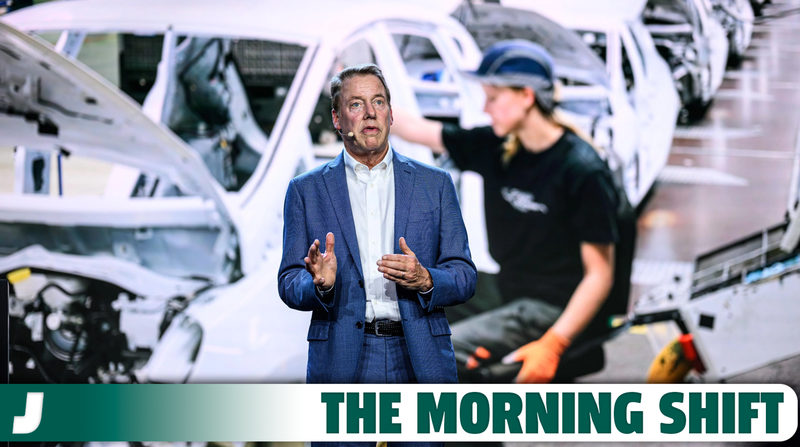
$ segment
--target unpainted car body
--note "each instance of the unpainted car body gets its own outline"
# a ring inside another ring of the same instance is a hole
[[[636,151],[636,141],[629,130],[634,127],[635,113],[631,105],[611,88],[611,82],[602,60],[573,32],[535,12],[489,4],[462,5],[453,14],[468,30],[482,51],[501,40],[514,39],[523,39],[542,45],[554,58],[555,74],[559,81],[560,98],[559,107],[609,155],[611,164],[619,165]]]
[[[753,8],[748,0],[703,0],[706,8],[724,28],[727,34],[729,43],[729,64],[734,65],[738,64],[744,56],[746,51],[750,44],[752,37],[755,16]]]
[[[560,81],[560,108],[573,123],[587,133],[602,150],[612,168],[621,171],[620,167],[637,151],[635,133],[630,131],[635,127],[635,112],[624,96],[615,93],[610,86],[610,80],[603,63],[573,32],[534,12],[510,8],[492,4],[468,4],[452,2],[459,7],[451,14],[464,25],[482,50],[501,40],[512,39],[524,39],[541,44],[554,56],[555,72]],[[499,267],[489,254],[485,229],[482,181],[479,175],[469,172],[462,173],[445,161],[444,167],[448,168],[460,184],[461,196],[469,199],[462,200],[462,209],[470,236],[471,251],[478,270],[489,274],[499,272]]]
[[[706,7],[706,0],[691,0],[694,4],[699,18],[699,22],[704,38],[708,43],[709,47],[710,77],[711,75],[711,91],[715,93],[719,89],[724,77],[728,62],[729,46],[725,29],[722,26],[714,17]]]
[[[330,100],[325,91],[332,72],[356,63],[376,62],[388,73],[406,73],[406,64],[395,37],[412,36],[430,40],[451,74],[478,65],[480,52],[462,26],[445,13],[391,2],[376,9],[361,1],[344,2],[334,11],[327,2],[231,2],[221,11],[217,2],[197,1],[188,10],[182,3],[157,1],[130,2],[90,0],[44,4],[3,17],[0,87],[0,144],[54,151],[101,160],[115,165],[102,197],[57,197],[11,194],[0,199],[0,272],[31,270],[29,277],[14,284],[11,312],[18,358],[14,371],[24,374],[26,362],[52,381],[149,381],[153,382],[300,381],[305,379],[308,315],[288,309],[277,297],[277,273],[281,255],[283,202],[288,181],[342,149],[330,127]],[[412,82],[412,76],[387,76],[394,105],[418,113],[431,93],[455,106],[461,122],[477,121],[483,98],[472,94],[480,88],[450,76],[448,82]],[[24,32],[59,32],[62,50],[108,34],[117,40],[120,89],[73,59],[61,55]],[[433,164],[431,151],[393,138],[393,147],[404,154]]]
[[[348,65],[374,61],[386,72],[394,106],[428,116],[457,121],[465,128],[487,123],[480,86],[463,80],[459,71],[477,67],[482,54],[469,33],[449,15],[453,6],[439,3],[424,8],[406,3],[387,2],[378,9],[361,0],[342,1],[334,11],[325,1],[229,3],[222,12],[217,2],[199,0],[188,10],[179,2],[152,1],[78,0],[44,4],[4,16],[0,73],[0,144],[24,151],[53,151],[105,161],[114,165],[101,197],[57,197],[15,194],[0,197],[0,274],[30,270],[30,276],[15,283],[11,312],[17,342],[15,371],[21,375],[29,364],[53,381],[244,382],[301,381],[305,378],[307,315],[289,309],[277,298],[277,272],[281,254],[284,193],[291,178],[338,154],[343,147],[332,128],[327,83],[333,73]],[[617,154],[626,161],[630,197],[641,199],[658,172],[640,176],[660,155],[645,142],[662,140],[656,128],[640,128],[652,113],[623,96],[640,118],[614,136],[614,143],[637,134],[636,154]],[[479,189],[462,184],[461,197],[475,263],[488,272],[494,267],[486,249]],[[114,84],[76,61],[82,45],[110,36],[117,79]],[[391,137],[394,149],[433,165],[431,150]],[[611,90],[626,93],[618,62],[609,67]],[[58,33],[57,51],[26,33]],[[620,56],[612,50],[608,59],[617,62]]]
[[[533,10],[569,29],[575,30],[605,63],[610,79],[612,90],[623,97],[634,108],[636,116],[635,128],[637,141],[635,154],[619,154],[623,159],[624,184],[631,203],[636,206],[643,200],[666,164],[680,108],[680,104],[669,66],[660,56],[640,17],[645,5],[645,0],[594,2],[582,0],[571,0],[555,3],[537,0],[502,0],[501,4],[516,8]]]
[[[680,117],[681,122],[695,121],[703,116],[721,83],[723,73],[727,62],[728,44],[721,26],[709,18],[704,8],[694,0],[649,0],[643,14],[643,20],[652,36],[659,52],[670,65],[683,108]]]
[[[760,16],[763,14],[763,10],[766,4],[770,3],[770,0],[750,0],[750,3],[754,13],[756,16]]]

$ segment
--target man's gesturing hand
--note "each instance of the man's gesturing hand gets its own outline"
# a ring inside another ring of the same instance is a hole
[[[328,290],[333,287],[336,278],[337,268],[337,262],[334,250],[334,235],[330,231],[326,236],[326,250],[324,254],[319,251],[320,244],[320,240],[315,240],[309,249],[307,257],[305,257],[306,270],[311,274],[314,284],[322,290]]]
[[[399,240],[400,247],[404,254],[400,255],[395,254],[385,255],[377,263],[379,267],[378,270],[383,273],[385,278],[394,282],[407,289],[422,292],[426,292],[433,287],[433,283],[430,274],[427,269],[420,264],[414,253],[407,245],[404,238],[402,236]]]

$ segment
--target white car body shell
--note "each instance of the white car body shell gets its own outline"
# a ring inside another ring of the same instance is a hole
[[[539,0],[502,0],[501,4],[516,8],[533,10],[570,29],[603,33],[607,36],[607,67],[616,98],[624,98],[633,106],[636,116],[637,145],[635,154],[622,154],[625,173],[625,184],[629,199],[634,206],[640,203],[654,183],[667,161],[680,108],[680,104],[669,67],[658,53],[640,17],[646,0],[608,1],[567,0],[556,3]],[[623,48],[630,59],[635,83],[634,90],[630,95],[626,90],[622,66],[622,56]]]
[[[218,2],[198,0],[189,9],[179,2],[157,1],[80,0],[39,5],[2,17],[2,22],[24,32],[64,31],[97,34],[119,32],[165,36],[165,41],[179,35],[262,39],[306,46],[305,52],[271,134],[259,150],[261,157],[255,172],[238,192],[223,190],[190,147],[158,120],[163,93],[157,81],[141,108],[110,83],[77,62],[56,53],[45,44],[4,25],[4,42],[33,63],[50,66],[35,73],[11,73],[17,77],[40,76],[64,91],[54,92],[77,104],[91,96],[97,104],[87,108],[112,120],[115,127],[109,131],[100,124],[71,119],[50,108],[45,110],[58,121],[59,140],[38,136],[34,125],[22,126],[19,119],[0,114],[0,144],[50,149],[66,146],[74,153],[118,164],[104,198],[0,196],[0,222],[123,228],[158,227],[213,227],[222,234],[235,233],[243,277],[232,283],[220,282],[191,301],[153,348],[151,360],[139,374],[140,380],[205,382],[244,381],[301,381],[305,378],[307,314],[290,310],[277,298],[277,270],[281,258],[284,192],[300,166],[309,169],[320,162],[315,155],[330,149],[313,145],[307,126],[337,55],[354,42],[366,41],[386,75],[395,105],[419,114],[418,93],[427,91],[452,96],[459,102],[459,122],[466,127],[487,123],[480,86],[462,80],[457,71],[477,67],[481,54],[471,37],[449,14],[453,5],[433,4],[423,7],[389,1],[376,9],[371,2],[356,0],[337,3],[334,10],[329,2],[306,0],[292,3],[232,1],[221,8]],[[634,159],[641,174],[639,187],[628,192],[634,202],[642,198],[665,162],[677,112],[677,99],[668,69],[653,48],[644,51],[649,76],[636,84],[654,88],[637,92],[636,105],[658,101],[659,107],[636,107],[636,117],[625,117],[626,99],[616,45],[610,52],[609,74],[615,89],[615,119],[629,124],[615,128],[615,149],[629,146],[631,152],[617,154],[629,165]],[[52,253],[34,246],[0,259],[0,270],[7,272],[22,267],[35,267],[115,283],[135,294],[165,301],[169,296],[156,294],[154,284],[163,284],[189,296],[204,284],[156,273],[130,262]],[[408,73],[392,37],[394,33],[428,37],[452,76],[446,83],[430,83],[391,73]],[[494,266],[486,248],[480,185],[467,183],[462,190],[462,204],[476,264],[491,272]],[[190,195],[185,197],[158,197],[141,200],[125,197],[135,179],[130,170],[164,175]],[[425,162],[434,163],[429,149],[392,138],[394,149]],[[203,336],[196,356],[182,364],[168,359],[188,355],[192,327],[199,327]],[[630,31],[621,20],[615,27],[600,28],[618,41],[630,42]],[[629,137],[637,144],[623,143]]]
[[[710,54],[711,98],[715,95],[723,80],[727,63],[729,50],[729,46],[725,30],[710,14],[709,3],[705,0],[689,0],[695,3],[699,15],[703,33],[709,44]]]
[[[238,192],[225,192],[215,181],[193,150],[158,121],[158,80],[142,109],[114,86],[79,63],[59,55],[42,42],[3,26],[7,39],[19,54],[29,54],[33,64],[44,62],[51,67],[50,75],[73,87],[74,100],[91,95],[104,114],[125,125],[111,132],[97,133],[98,124],[86,129],[50,110],[61,129],[59,140],[36,137],[35,125],[14,134],[5,131],[20,123],[0,114],[0,144],[52,149],[65,145],[77,154],[96,158],[167,177],[193,196],[141,200],[80,197],[25,197],[7,194],[0,199],[0,221],[57,225],[148,226],[185,225],[190,217],[195,225],[230,226],[238,236],[243,277],[232,284],[221,284],[199,295],[174,322],[155,347],[149,362],[138,375],[141,380],[158,381],[220,382],[304,381],[306,368],[308,315],[290,309],[277,297],[277,272],[281,256],[284,194],[289,181],[301,165],[308,169],[318,164],[307,126],[338,53],[356,40],[366,40],[387,77],[394,105],[419,113],[413,83],[406,77],[390,75],[406,72],[391,33],[405,33],[429,37],[452,73],[476,67],[481,55],[468,33],[446,12],[389,2],[376,9],[371,2],[353,0],[335,4],[314,0],[291,3],[232,1],[222,6],[215,1],[194,1],[189,9],[181,2],[146,0],[141,2],[81,0],[40,5],[2,17],[2,22],[24,32],[75,31],[91,34],[126,32],[146,35],[163,34],[262,39],[303,45],[307,48],[266,147],[259,148],[261,158],[254,174]],[[461,123],[468,126],[487,122],[482,112],[482,90],[455,77],[449,85],[427,87],[455,92],[462,103]],[[98,276],[98,266],[81,267],[98,261],[75,255],[68,260],[78,261],[66,273],[122,284],[142,267],[122,261],[124,267]],[[187,326],[199,325],[203,339],[195,360],[186,366],[163,361],[177,352],[186,357]],[[392,139],[395,149],[423,162],[434,163],[429,149]],[[31,257],[19,252],[0,259],[3,272],[31,266]],[[40,267],[63,271],[64,256],[35,248],[53,261]],[[129,157],[138,141],[153,150]],[[185,289],[200,285],[158,276]],[[131,185],[111,182],[108,187],[130,191]],[[184,210],[180,217],[170,218],[174,203]],[[126,146],[119,137],[129,135],[139,139]],[[107,192],[106,197],[120,196],[120,191]],[[146,293],[145,286],[132,291]]]
[[[750,45],[754,28],[755,13],[749,0],[696,0],[703,3],[705,9],[714,20],[721,25],[728,40],[729,51],[729,55],[738,58],[743,57],[745,52]]]

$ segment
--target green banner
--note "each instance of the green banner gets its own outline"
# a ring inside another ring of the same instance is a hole
[[[794,435],[798,424],[798,399],[790,387],[776,384],[629,385],[585,384],[552,385],[443,385],[197,384],[52,385],[0,385],[0,441],[232,441],[561,441],[582,442],[669,441],[680,442],[783,441]]]

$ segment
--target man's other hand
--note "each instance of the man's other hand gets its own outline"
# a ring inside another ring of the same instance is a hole
[[[326,234],[326,249],[325,253],[321,253],[319,249],[321,241],[317,240],[310,246],[307,257],[304,259],[307,271],[311,274],[313,283],[323,291],[331,289],[334,285],[337,272],[337,262],[334,250],[334,234],[330,232]]]
[[[379,271],[383,273],[384,277],[407,289],[425,293],[433,287],[432,279],[428,270],[419,263],[414,253],[407,245],[405,240],[402,236],[399,240],[399,245],[404,254],[400,255],[396,254],[385,255],[377,262]]]

